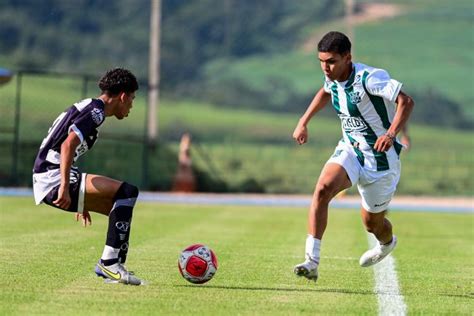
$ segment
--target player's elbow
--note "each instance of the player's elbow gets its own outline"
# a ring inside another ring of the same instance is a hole
[[[415,104],[414,100],[408,95],[401,91],[400,92],[397,98],[396,102],[398,106],[407,110],[411,112]]]
[[[401,99],[399,105],[399,106],[403,108],[405,112],[411,113],[414,107],[415,103],[413,99],[409,96],[408,95],[404,95]]]

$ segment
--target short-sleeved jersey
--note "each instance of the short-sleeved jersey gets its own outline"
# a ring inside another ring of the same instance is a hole
[[[354,63],[352,72],[348,80],[344,82],[332,81],[325,77],[324,90],[331,94],[333,106],[340,119],[344,142],[351,145],[357,156],[360,164],[366,169],[379,171],[388,170],[393,163],[398,159],[402,146],[397,140],[387,152],[378,152],[373,148],[378,137],[386,133],[390,126],[396,111],[396,100],[400,91],[402,84],[390,77],[387,71],[358,63]]]
[[[105,119],[104,104],[102,100],[89,98],[76,103],[58,116],[48,131],[47,135],[43,140],[35,161],[33,171],[35,173],[42,173],[54,169],[58,169],[61,161],[61,145],[68,136],[70,132],[74,132],[79,138],[81,142],[75,150],[74,162],[82,155],[92,148],[97,140],[99,128]]]

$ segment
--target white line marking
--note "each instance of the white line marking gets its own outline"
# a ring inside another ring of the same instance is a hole
[[[395,267],[395,260],[390,253],[387,257],[377,264],[373,266],[374,270],[375,286],[375,291],[377,294],[379,309],[379,315],[407,315],[407,307],[401,294],[399,287],[397,275]],[[369,233],[368,236],[368,240],[370,247],[374,247],[378,242],[374,235]]]

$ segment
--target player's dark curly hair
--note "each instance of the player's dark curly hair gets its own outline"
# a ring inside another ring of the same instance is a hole
[[[130,93],[134,92],[139,89],[138,83],[136,77],[129,70],[121,68],[115,68],[106,72],[106,73],[100,80],[98,85],[102,92],[111,95],[116,95],[121,92]]]
[[[336,31],[332,31],[323,36],[323,37],[318,44],[318,52],[328,52],[337,53],[343,55],[347,53],[350,53],[351,49],[351,43],[349,39],[345,34]]]

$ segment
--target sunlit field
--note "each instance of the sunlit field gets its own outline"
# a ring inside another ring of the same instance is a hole
[[[60,211],[43,205],[35,208],[32,198],[0,197],[0,209],[2,222],[0,268],[2,272],[0,307],[0,315],[33,315],[37,314],[76,315],[114,314],[195,315],[253,315],[376,314],[378,310],[377,293],[374,289],[374,269],[358,267],[358,258],[369,246],[357,210],[331,210],[328,229],[323,242],[320,278],[317,283],[294,277],[292,267],[303,260],[306,220],[306,210],[302,208],[234,206],[200,206],[139,202],[135,209],[127,267],[150,283],[145,286],[136,287],[117,284],[106,284],[94,275],[93,268],[102,253],[107,223],[105,217],[94,213],[92,226],[84,228],[73,220],[73,214]],[[389,215],[399,239],[398,248],[393,252],[401,293],[410,314],[470,314],[473,309],[471,288],[473,271],[473,215],[423,212],[399,212],[395,210]],[[197,242],[206,244],[216,252],[219,263],[217,274],[211,281],[203,285],[193,285],[184,280],[178,272],[177,261],[179,252],[187,246]]]

